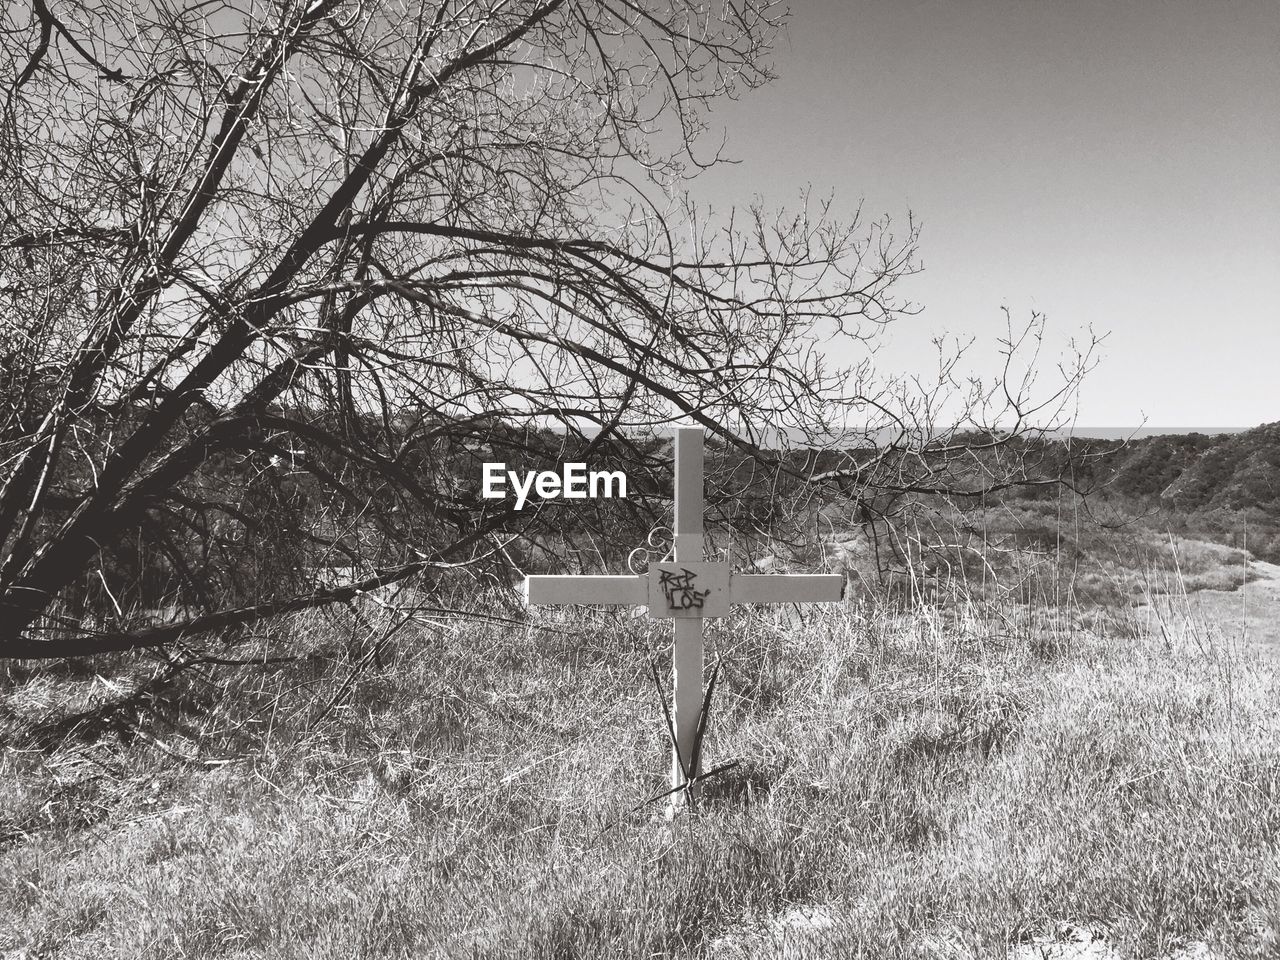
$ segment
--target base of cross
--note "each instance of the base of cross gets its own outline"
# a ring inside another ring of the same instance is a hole
[[[674,446],[675,476],[675,559],[650,565],[648,574],[575,576],[538,575],[526,577],[523,590],[527,605],[646,605],[651,618],[674,620],[672,718],[674,733],[669,814],[696,798],[706,757],[699,747],[707,725],[702,721],[704,656],[702,621],[729,616],[734,604],[832,602],[843,599],[845,579],[842,575],[757,575],[732,573],[729,564],[702,559],[702,496],[703,452],[701,428],[677,428]]]

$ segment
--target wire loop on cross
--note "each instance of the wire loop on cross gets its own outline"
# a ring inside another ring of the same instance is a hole
[[[646,539],[647,546],[638,546],[628,554],[627,565],[631,573],[638,575],[646,574],[651,563],[662,562],[672,559],[674,547],[674,533],[669,527],[659,526],[652,529]],[[661,554],[655,561],[653,554]]]

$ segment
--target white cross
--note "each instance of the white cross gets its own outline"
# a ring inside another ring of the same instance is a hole
[[[828,602],[842,600],[845,580],[842,575],[747,575],[731,573],[729,563],[703,561],[703,428],[679,428],[675,431],[674,528],[674,560],[652,564],[645,575],[536,575],[525,577],[525,603],[549,605],[588,604],[647,605],[649,617],[674,620],[673,672],[674,676],[673,706],[675,734],[671,779],[676,798],[694,793],[699,770],[692,765],[696,728],[703,701],[702,681],[704,666],[702,627],[703,619],[728,617],[733,603]],[[686,787],[685,770],[694,782]]]

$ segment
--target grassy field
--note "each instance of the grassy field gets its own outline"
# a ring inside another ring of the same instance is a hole
[[[649,659],[665,660],[670,630],[645,618],[586,611],[527,617],[501,596],[470,601],[497,619],[477,623],[434,615],[408,619],[375,604],[276,623],[271,634],[218,652],[223,660],[284,658],[268,665],[203,664],[171,677],[162,661],[124,658],[36,671],[17,663],[0,670],[0,957],[1013,957],[1265,957],[1280,948],[1280,660],[1205,622],[1176,590],[1142,608],[1053,605],[1031,596],[978,605],[956,601],[897,611],[869,604],[749,610],[708,629],[709,653],[722,661],[708,761],[739,764],[711,782],[699,810],[667,822],[660,802],[669,756]],[[95,706],[133,693],[128,710],[103,713]]]

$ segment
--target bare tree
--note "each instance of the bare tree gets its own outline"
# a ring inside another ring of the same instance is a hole
[[[898,424],[890,455],[824,472],[871,487],[901,470],[922,412],[892,388],[870,388],[870,368],[829,369],[821,344],[868,341],[904,311],[891,288],[915,268],[916,225],[896,235],[887,221],[837,223],[822,203],[782,217],[755,210],[714,225],[683,196],[683,181],[720,158],[707,142],[706,105],[769,80],[767,54],[784,12],[770,0],[731,3],[537,0],[222,0],[185,6],[162,0],[35,0],[6,4],[0,15],[7,86],[0,123],[0,295],[0,657],[57,657],[144,646],[335,600],[488,552],[513,518],[458,480],[456,451],[487,444],[536,459],[561,437],[626,438],[681,416],[699,422],[748,456],[784,440],[831,438],[850,425]],[[145,619],[131,556],[163,557],[158,595],[181,596],[186,613],[165,624]],[[366,572],[350,584],[326,585],[313,575],[318,562],[345,562]],[[95,590],[109,615],[86,621],[82,603]]]

